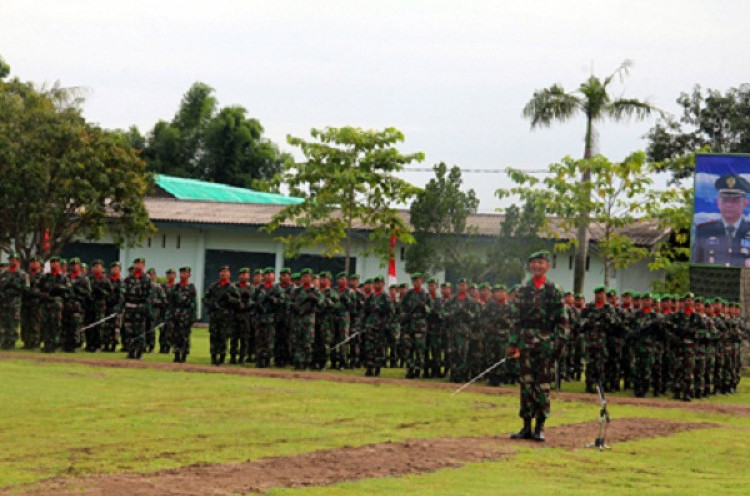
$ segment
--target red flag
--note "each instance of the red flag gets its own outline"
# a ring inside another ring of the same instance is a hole
[[[390,242],[389,267],[388,270],[388,285],[397,284],[396,268],[395,263],[395,252],[396,236],[395,232],[391,235]]]

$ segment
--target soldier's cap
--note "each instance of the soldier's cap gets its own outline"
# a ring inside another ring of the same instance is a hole
[[[478,289],[478,284],[474,283],[471,283],[469,286],[470,289]]]
[[[373,282],[384,282],[385,280],[384,276],[381,274],[379,274],[372,279]]]
[[[704,298],[702,296],[698,296],[694,298],[694,301],[697,303],[702,303],[704,302]]]
[[[19,259],[21,258],[18,252],[14,252],[9,255],[9,259]]]
[[[566,290],[563,292],[563,296],[572,295],[573,295],[573,291],[571,290]]]
[[[88,269],[89,268],[87,263],[81,263],[81,267],[84,268]]]
[[[715,187],[718,191],[721,197],[740,197],[744,196],[750,192],[750,183],[739,175],[730,173],[720,176],[715,182]]]
[[[72,257],[74,258],[69,259],[68,263],[71,265],[76,264],[80,264],[81,262],[80,258],[76,257]]]
[[[121,265],[119,261],[115,261],[111,263],[109,267],[111,268],[114,267],[121,267]]]
[[[29,258],[29,262],[36,261],[40,261],[41,259],[37,256],[32,256]]]
[[[355,273],[349,276],[349,279],[355,279],[359,280],[360,279],[360,275]]]
[[[168,274],[174,274],[176,273],[174,268],[168,268],[165,273]]]
[[[103,260],[99,259],[95,259],[92,263],[92,267],[96,265],[102,265],[103,267],[104,263]]]
[[[429,278],[427,282],[429,283],[427,284],[439,284],[439,282],[436,278],[432,277],[434,278]]]
[[[138,263],[144,263],[146,262],[145,257],[138,257],[133,260],[133,264]]]
[[[238,272],[239,274],[248,273],[248,274],[250,273],[250,269],[247,267],[241,267]]]
[[[607,296],[608,295],[617,295],[617,291],[615,289],[611,288],[606,291]]]
[[[640,297],[644,299],[649,298],[653,297],[652,296],[650,292],[644,292],[640,294]]]
[[[630,290],[625,289],[621,294],[621,296],[631,296],[631,297],[635,294]]]
[[[372,278],[368,278],[364,280],[364,284],[370,284],[374,281],[373,280]]]
[[[480,289],[491,289],[491,284],[488,282],[482,282],[479,286]]]
[[[313,279],[317,279],[319,278],[319,274],[314,272],[312,273],[312,277]]]
[[[576,293],[574,296],[575,299],[583,299],[585,298],[583,294],[581,293]]]
[[[728,304],[728,300],[724,299],[726,298],[721,298],[721,302],[725,305],[727,305]]]
[[[681,299],[695,299],[695,297],[694,293],[690,292],[685,292],[687,293],[683,294]]]
[[[343,271],[341,271],[336,274],[336,278],[345,278],[347,277],[347,273]]]
[[[285,274],[283,273],[291,274],[291,269],[288,267],[283,267],[279,272],[279,274]]]
[[[547,250],[540,250],[529,255],[528,260],[529,262],[536,259],[540,259],[549,261],[552,257],[550,252]]]
[[[411,273],[410,278],[412,280],[419,278],[423,278],[423,274],[419,272],[413,272],[415,273]]]
[[[59,258],[59,262],[62,264],[66,264],[68,263],[67,259],[63,258]]]
[[[152,267],[147,269],[146,273],[151,274],[156,274],[156,269]]]
[[[255,275],[256,274],[262,274],[263,272],[263,270],[259,268],[257,268],[253,270],[253,274]]]
[[[606,290],[605,286],[601,285],[596,287],[595,287],[593,291],[595,293],[606,292]]]
[[[406,288],[408,288],[408,284],[404,282],[405,283],[401,283],[398,285],[399,289]]]
[[[451,288],[452,286],[450,282],[445,282],[441,284],[441,288]]]
[[[128,271],[134,271],[134,267],[135,266],[131,265],[128,267]]]
[[[507,291],[507,289],[506,285],[502,284],[495,284],[492,289],[494,290],[492,291]]]
[[[328,271],[323,271],[318,275],[322,278],[331,278],[331,273]]]
[[[661,302],[662,300],[661,295],[657,294],[655,294],[652,296],[652,300],[655,302]]]
[[[389,287],[389,289],[395,289],[399,286],[396,284],[391,284]]]
[[[468,284],[469,282],[468,278],[463,278],[463,277],[458,279],[458,283],[464,283]]]
[[[300,275],[309,274],[313,275],[312,274],[312,269],[310,268],[304,268],[300,271]]]
[[[633,291],[632,293],[631,291],[631,295],[633,299],[637,299],[641,298],[641,294],[642,293]]]
[[[296,273],[292,273],[290,277],[294,280],[300,279],[301,275],[299,272],[294,272]]]
[[[222,270],[230,270],[230,266],[227,264],[223,264],[225,265],[221,265],[219,268],[220,272]]]
[[[272,273],[276,272],[275,271],[274,267],[270,267],[270,266],[263,269],[263,274]]]
[[[179,268],[180,272],[191,272],[191,267],[187,266],[183,266]]]

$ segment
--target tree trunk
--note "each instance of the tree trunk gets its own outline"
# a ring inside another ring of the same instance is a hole
[[[349,191],[349,204],[346,235],[345,256],[345,264],[344,271],[348,278],[351,274],[350,269],[351,240],[352,219],[354,204],[354,187],[352,184]]]
[[[588,251],[588,240],[589,212],[586,208],[581,214],[577,231],[577,245],[574,269],[574,293],[584,293],[585,275],[585,268]],[[591,141],[592,133],[592,120],[590,116],[587,116],[587,125],[585,141],[584,159],[591,159],[592,149],[592,145]],[[587,167],[582,174],[582,184],[590,183],[591,176],[590,171]]]

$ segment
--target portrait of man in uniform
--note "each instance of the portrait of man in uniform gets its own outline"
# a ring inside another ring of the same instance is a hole
[[[719,212],[719,216],[710,220],[696,223],[691,262],[705,264],[712,264],[729,267],[739,267],[750,266],[750,223],[743,214],[749,203],[747,195],[750,191],[750,183],[738,174],[734,173],[726,173],[715,180],[714,186],[718,195],[716,202]]]

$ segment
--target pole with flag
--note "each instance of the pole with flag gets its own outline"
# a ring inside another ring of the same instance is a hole
[[[393,284],[397,284],[397,279],[395,261],[395,246],[397,237],[396,235],[396,231],[394,230],[391,235],[390,242],[389,260],[388,275],[388,286]]]

